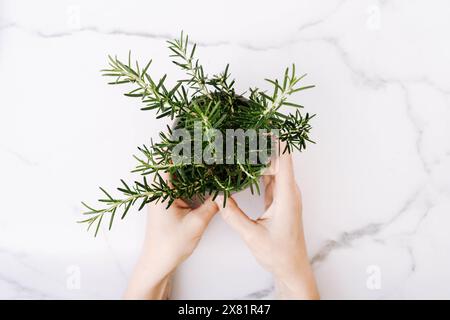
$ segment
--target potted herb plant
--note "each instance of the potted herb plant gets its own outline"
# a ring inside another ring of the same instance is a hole
[[[168,126],[166,132],[160,132],[160,141],[139,147],[140,155],[135,157],[137,164],[133,171],[141,174],[141,180],[130,183],[121,180],[121,186],[117,188],[122,196],[114,197],[104,189],[100,188],[105,196],[98,201],[103,205],[98,208],[83,203],[87,210],[83,213],[86,218],[79,222],[88,224],[88,229],[94,226],[96,235],[105,219],[110,229],[116,217],[124,218],[132,206],[138,205],[140,211],[147,203],[154,201],[165,201],[169,207],[175,199],[180,198],[194,202],[202,201],[208,196],[215,198],[219,193],[223,193],[225,201],[232,193],[248,188],[259,193],[259,178],[270,164],[270,157],[275,150],[272,143],[275,135],[277,140],[285,142],[285,148],[280,152],[291,152],[295,149],[302,151],[308,142],[312,142],[309,137],[311,116],[300,112],[302,106],[288,100],[289,96],[297,92],[315,87],[311,85],[302,86],[301,81],[306,75],[296,76],[295,64],[286,69],[283,78],[272,80],[266,79],[273,87],[273,91],[268,93],[257,88],[250,88],[248,93],[236,93],[234,86],[235,81],[230,79],[229,66],[219,75],[208,76],[199,62],[195,57],[196,45],[189,42],[188,36],[181,33],[180,38],[167,43],[174,63],[186,72],[187,78],[178,81],[172,86],[166,85],[166,75],[159,79],[152,78],[148,73],[151,60],[142,69],[138,62],[132,64],[130,54],[126,63],[115,57],[109,56],[109,68],[102,71],[104,76],[112,78],[111,85],[126,84],[134,86],[125,96],[140,98],[143,110],[153,110],[158,118],[168,117],[173,120],[173,127]],[[256,131],[256,144],[252,143],[250,135],[245,136],[236,145],[236,131],[243,132]],[[294,108],[295,112],[286,114],[281,111],[285,107]],[[224,141],[232,143],[231,152],[223,145]],[[249,160],[256,154],[266,156],[253,161]],[[231,141],[228,133],[234,131]],[[170,178],[164,180],[162,173]]]

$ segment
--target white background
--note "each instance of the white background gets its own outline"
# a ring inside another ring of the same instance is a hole
[[[106,66],[107,53],[125,58],[130,48],[141,64],[153,57],[152,76],[166,74],[173,81],[182,75],[170,62],[165,41],[175,37],[184,29],[199,46],[197,52],[208,73],[220,72],[228,61],[240,92],[255,86],[265,88],[264,78],[280,77],[285,67],[294,62],[300,72],[309,73],[305,83],[316,84],[317,88],[297,95],[295,100],[316,115],[312,137],[317,143],[295,157],[296,175],[303,192],[305,225],[309,251],[322,297],[372,299],[401,298],[450,298],[450,37],[450,3],[444,0],[236,1],[2,1],[0,8],[0,298],[120,298],[140,248],[145,216],[134,209],[124,221],[118,221],[111,232],[102,232],[95,240],[79,223],[82,200],[93,203],[99,195],[98,184],[112,191],[121,178],[131,181],[136,147],[150,141],[167,124],[166,120],[156,120],[152,111],[142,112],[138,101],[123,96],[123,88],[108,86],[98,71]],[[175,281],[173,298],[263,298],[273,296],[272,279],[258,265],[235,233],[216,216],[193,256],[180,268]],[[246,193],[237,198],[253,217],[259,213],[260,201]]]

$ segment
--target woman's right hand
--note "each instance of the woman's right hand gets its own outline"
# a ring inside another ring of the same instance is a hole
[[[275,175],[264,176],[265,192],[265,212],[256,220],[250,219],[239,207],[233,198],[227,199],[226,207],[221,209],[221,215],[226,222],[239,233],[257,260],[265,269],[273,274],[278,298],[283,299],[318,299],[319,295],[310,263],[308,258],[303,229],[302,216],[302,203],[300,190],[296,183],[293,168],[292,157],[288,152],[278,158],[278,170]],[[222,208],[223,198],[219,196],[216,200],[218,205]]]

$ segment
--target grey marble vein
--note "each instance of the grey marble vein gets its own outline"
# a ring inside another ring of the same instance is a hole
[[[421,188],[412,194],[407,200],[401,209],[387,221],[379,223],[369,223],[361,227],[351,231],[341,233],[337,238],[337,240],[327,240],[313,256],[311,259],[311,263],[316,266],[323,262],[333,252],[339,249],[349,247],[356,241],[364,237],[373,237],[379,234],[384,229],[405,214],[413,205],[422,190]]]
[[[15,288],[16,292],[16,295],[10,298],[14,298],[18,299],[26,297],[30,298],[39,299],[46,299],[55,298],[51,296],[50,296],[43,292],[35,288],[25,285],[20,282],[13,279],[0,273],[0,282],[6,283],[7,284]]]
[[[425,158],[425,155],[422,148],[422,143],[424,132],[423,128],[420,125],[413,113],[413,108],[410,97],[409,92],[406,86],[402,84],[401,87],[404,94],[404,98],[406,106],[406,113],[411,122],[415,129],[416,134],[416,138],[415,142],[417,153],[424,170],[427,175],[430,175],[431,171],[430,167],[429,167]]]
[[[337,3],[335,7],[333,8],[327,13],[321,17],[317,19],[307,22],[298,27],[297,31],[300,33],[306,30],[322,24],[328,20],[331,17],[336,14],[347,1],[348,0],[342,0]]]
[[[12,149],[11,148],[0,145],[0,152],[3,152],[9,154],[18,160],[23,164],[29,166],[36,166],[37,164],[37,162],[29,158],[22,153]]]
[[[266,299],[273,295],[275,290],[273,285],[270,286],[270,287],[253,292],[245,296],[243,299]]]
[[[179,35],[172,34],[168,33],[153,33],[142,31],[128,31],[116,29],[108,30],[103,30],[95,26],[88,26],[66,31],[56,32],[45,32],[24,27],[15,23],[8,23],[0,26],[0,30],[14,29],[21,30],[32,35],[43,38],[59,38],[72,36],[81,33],[85,32],[89,32],[96,33],[101,35],[122,36],[139,37],[148,39],[159,40],[171,40],[178,37]],[[212,47],[225,45],[229,45],[230,43],[225,41],[211,42],[204,42],[196,40],[195,41],[196,44],[201,47]],[[189,43],[194,43],[194,41],[190,40]]]

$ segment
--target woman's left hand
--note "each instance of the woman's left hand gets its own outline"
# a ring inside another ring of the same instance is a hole
[[[194,209],[190,208],[185,201],[178,199],[166,210],[166,203],[149,203],[147,222],[146,235],[141,256],[135,269],[124,297],[127,299],[164,299],[168,298],[170,283],[170,279],[173,272],[180,264],[192,254],[211,219],[219,209],[215,202],[208,198],[200,207]]]

